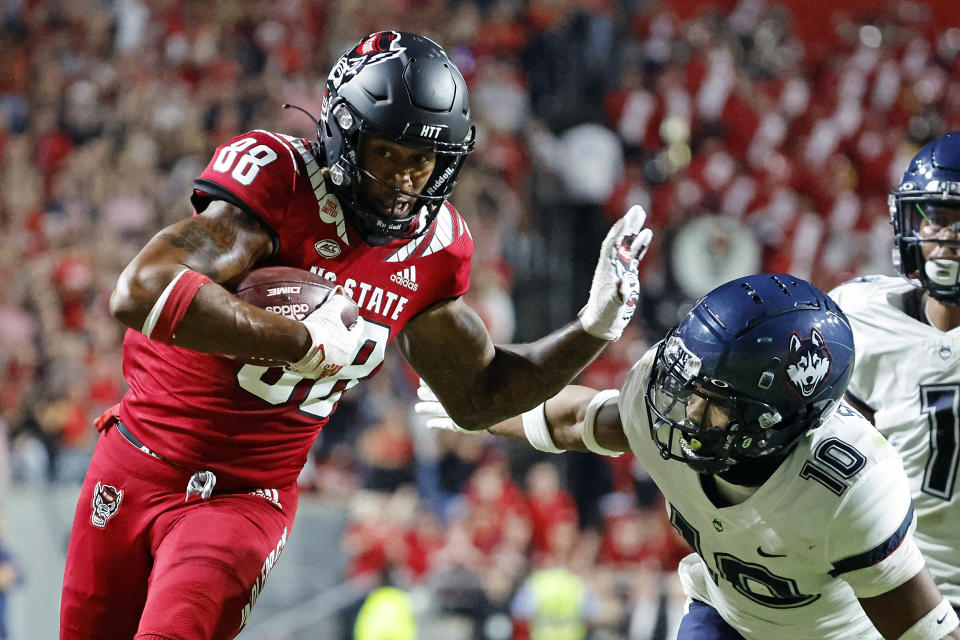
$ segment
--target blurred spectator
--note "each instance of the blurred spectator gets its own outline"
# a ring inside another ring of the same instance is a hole
[[[584,579],[568,570],[559,568],[537,570],[530,574],[513,601],[512,612],[517,625],[513,638],[519,640],[584,640],[587,636],[589,626],[597,616],[597,602],[588,584]]]
[[[383,586],[375,589],[367,596],[359,612],[355,623],[353,639],[358,640],[416,640],[417,634],[414,606],[410,595],[400,588],[393,586]]]
[[[0,640],[8,638],[7,605],[7,596],[12,589],[23,582],[24,575],[19,565],[7,547],[3,538],[3,528],[2,515],[0,515]]]

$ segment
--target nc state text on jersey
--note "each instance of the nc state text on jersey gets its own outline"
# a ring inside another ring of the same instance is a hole
[[[391,320],[397,320],[408,302],[408,298],[365,282],[347,278],[341,284],[347,293],[356,303],[360,309],[373,312]],[[320,267],[311,267],[310,271],[322,276],[333,283],[337,283],[337,274],[327,271]]]

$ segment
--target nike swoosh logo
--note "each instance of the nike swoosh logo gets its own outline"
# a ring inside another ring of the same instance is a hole
[[[937,623],[938,625],[943,623],[947,617],[948,614],[946,612],[942,617],[937,620]]]
[[[786,557],[786,554],[771,554],[764,551],[762,549],[759,545],[757,548],[757,554],[763,557],[773,558]]]

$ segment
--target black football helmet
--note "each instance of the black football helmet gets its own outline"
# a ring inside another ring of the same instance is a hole
[[[426,37],[406,32],[384,31],[368,35],[342,54],[327,78],[318,135],[324,149],[330,179],[348,220],[368,239],[412,238],[424,233],[453,189],[466,158],[474,149],[475,129],[470,118],[467,86],[460,72],[440,46]],[[387,184],[361,166],[358,154],[360,137],[367,134],[409,147],[427,150],[436,153],[436,165],[421,194],[410,193],[391,185],[396,197],[416,198],[408,216],[397,219],[380,214],[366,203],[359,187],[361,179]]]
[[[659,345],[646,393],[650,433],[664,458],[682,461],[702,474],[720,474],[741,463],[783,459],[806,432],[816,427],[839,406],[854,366],[854,344],[851,328],[844,314],[832,299],[810,283],[786,274],[757,274],[728,282],[705,295]],[[725,424],[716,423],[719,415]]]
[[[960,304],[960,262],[954,259],[924,259],[922,246],[937,243],[955,249],[960,246],[960,132],[951,132],[922,148],[911,160],[899,185],[889,196],[890,217],[894,232],[893,262],[901,274],[909,278],[916,278],[924,289],[934,298],[946,304]]]

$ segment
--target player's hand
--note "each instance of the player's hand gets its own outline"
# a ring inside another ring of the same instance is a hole
[[[330,295],[324,303],[302,321],[310,333],[312,344],[304,356],[296,362],[290,363],[284,369],[302,377],[316,379],[332,376],[351,363],[363,340],[362,334],[363,318],[359,317],[350,327],[345,326],[340,314],[352,301],[340,290]]]
[[[653,236],[652,230],[644,228],[646,213],[640,205],[634,205],[614,224],[601,245],[600,256],[594,275],[587,304],[579,313],[579,318],[584,330],[596,337],[606,340],[617,340],[636,311],[639,292],[638,265],[650,244]]]
[[[415,403],[414,409],[417,414],[423,417],[427,428],[440,429],[463,433],[472,433],[456,424],[450,417],[445,409],[429,386],[421,378],[417,393],[420,402]]]

